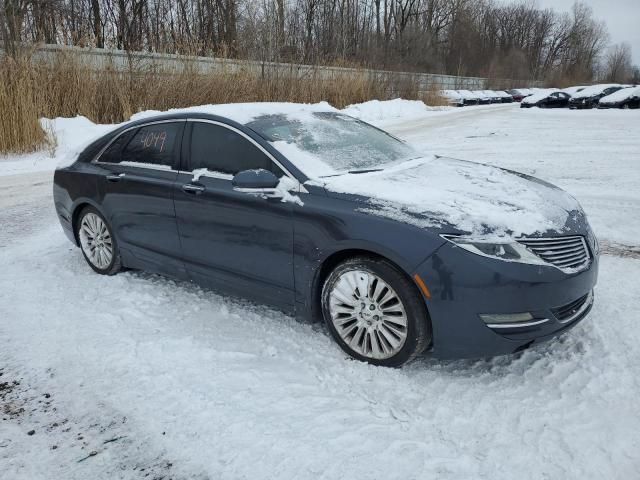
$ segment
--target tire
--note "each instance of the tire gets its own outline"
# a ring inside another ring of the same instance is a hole
[[[328,275],[323,285],[321,296],[321,309],[326,325],[334,339],[345,352],[355,359],[376,365],[390,367],[400,367],[422,353],[431,341],[431,326],[424,300],[416,287],[403,272],[386,260],[367,257],[355,257],[340,264]],[[368,290],[366,295],[361,294],[360,289]]]
[[[87,206],[80,212],[76,225],[76,236],[82,252],[85,259],[91,268],[97,273],[104,275],[114,275],[122,269],[121,258],[116,238],[115,237],[109,224],[99,211],[93,207]]]

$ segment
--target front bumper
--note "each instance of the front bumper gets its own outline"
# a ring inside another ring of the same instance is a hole
[[[588,268],[576,274],[567,274],[554,267],[528,265],[512,262],[504,262],[474,255],[452,245],[445,244],[416,270],[428,287],[432,296],[427,301],[433,332],[431,355],[438,358],[477,358],[514,353],[531,345],[554,338],[573,327],[585,317],[591,308],[592,300],[587,298],[597,281],[598,267],[598,257],[593,256]],[[523,327],[503,328],[491,328],[480,318],[480,314],[511,314],[530,312],[536,320],[547,320]],[[585,297],[584,308],[572,318],[570,314],[561,315],[563,308]]]

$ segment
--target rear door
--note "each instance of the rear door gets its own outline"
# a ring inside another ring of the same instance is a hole
[[[175,207],[184,260],[190,275],[196,281],[230,293],[291,310],[294,304],[293,259],[293,204],[234,191],[232,185],[233,174],[243,170],[264,168],[272,171],[281,178],[285,173],[260,146],[241,131],[217,122],[190,121],[185,137],[187,162],[176,183]]]
[[[102,195],[102,208],[114,230],[126,265],[176,276],[185,276],[184,265],[180,259],[181,251],[173,201],[174,185],[177,179],[181,144],[185,121],[164,121],[147,124],[124,133],[109,146],[96,162],[104,171],[99,187]]]

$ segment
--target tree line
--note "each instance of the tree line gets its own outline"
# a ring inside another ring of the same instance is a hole
[[[596,19],[588,5],[576,2],[569,13],[539,8],[534,1],[524,0],[519,3],[499,3],[493,0],[0,0],[0,33],[6,52],[14,52],[20,44],[37,42],[207,56],[222,56],[260,60],[342,65],[496,78],[541,79],[558,84],[588,82],[596,78],[614,81],[632,81],[638,70],[631,65],[630,46],[623,44],[610,48],[606,25]]]

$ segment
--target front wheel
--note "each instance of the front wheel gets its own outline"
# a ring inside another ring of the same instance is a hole
[[[117,242],[107,222],[101,214],[94,207],[85,207],[79,216],[76,229],[77,237],[84,257],[87,262],[94,271],[100,274],[107,275],[112,275],[118,272],[121,268],[121,262]]]
[[[413,283],[395,266],[384,260],[365,257],[358,257],[344,262],[336,267],[329,275],[324,284],[321,297],[323,317],[333,337],[343,350],[354,358],[376,365],[398,367],[408,362],[424,351],[431,339],[431,330],[427,311],[422,297]]]

